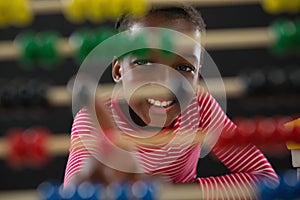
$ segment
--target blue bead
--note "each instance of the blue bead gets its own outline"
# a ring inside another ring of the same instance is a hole
[[[60,195],[58,193],[59,184],[58,183],[50,182],[43,182],[38,186],[37,190],[40,196],[40,199],[43,200],[60,200]]]
[[[277,199],[278,194],[279,190],[278,192],[279,185],[275,184],[270,184],[270,183],[266,181],[262,181],[259,186],[259,199],[264,200],[273,200]]]
[[[279,193],[278,197],[283,199],[290,200],[295,199],[296,197],[296,191],[297,179],[295,171],[290,170],[286,172],[282,175],[282,176],[279,187]]]
[[[89,182],[84,182],[80,184],[77,189],[77,193],[78,197],[82,200],[94,200],[103,199],[103,186],[100,184],[93,184]]]
[[[132,186],[132,192],[133,196],[135,199],[144,200],[154,200],[155,198],[155,194],[154,187],[149,183],[151,182],[141,181],[136,181]]]
[[[128,183],[126,182],[122,182],[120,183],[113,183],[108,186],[107,191],[108,198],[110,198],[116,200],[131,200],[130,188]]]
[[[295,187],[295,198],[300,199],[300,182],[299,179]]]
[[[58,192],[61,200],[77,200],[76,197],[76,189],[75,185],[68,185],[65,189],[62,184],[58,189]]]

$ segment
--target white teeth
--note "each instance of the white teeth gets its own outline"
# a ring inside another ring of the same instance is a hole
[[[165,101],[160,104],[164,107],[168,105],[169,104]]]
[[[172,104],[173,101],[162,101],[156,100],[149,98],[147,99],[148,103],[149,103],[156,106],[161,107],[166,107]]]
[[[161,108],[161,102],[156,100],[154,104],[156,106],[160,106]]]

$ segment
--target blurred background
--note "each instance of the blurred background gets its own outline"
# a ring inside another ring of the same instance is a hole
[[[40,131],[44,133],[48,130],[53,135],[57,136],[61,135],[68,136],[71,128],[73,117],[70,103],[54,104],[49,101],[49,90],[55,87],[64,88],[71,77],[76,74],[80,64],[80,56],[63,56],[59,59],[57,53],[52,48],[52,42],[61,37],[65,38],[69,37],[78,30],[87,29],[104,31],[114,26],[114,22],[108,21],[97,23],[86,22],[80,23],[74,23],[69,20],[61,13],[37,13],[29,25],[19,27],[5,22],[5,16],[11,15],[7,9],[3,9],[6,0],[0,0],[0,86],[1,90],[0,97],[0,135],[1,139],[0,146],[1,155],[0,160],[0,190],[34,189],[42,182],[48,180],[54,180],[62,182],[67,159],[67,153],[58,155],[49,155],[47,162],[42,157],[47,155],[35,143],[38,156],[30,161],[41,159],[43,163],[33,166],[23,166],[16,156],[20,150],[14,153],[10,153],[12,148],[17,148],[21,144],[16,140],[9,140],[8,133],[12,131],[16,132],[38,126]],[[300,48],[273,45],[272,49],[269,44],[264,44],[259,47],[251,47],[247,46],[236,48],[227,47],[207,50],[218,67],[223,77],[238,77],[244,80],[248,80],[247,92],[243,95],[227,98],[227,113],[230,118],[247,117],[254,118],[258,116],[270,117],[281,116],[299,116],[300,110],[299,102],[300,98],[299,89],[300,74],[299,70],[300,62]],[[274,21],[286,28],[300,16],[296,13],[267,13],[259,3],[253,3],[241,5],[237,4],[216,6],[196,5],[205,20],[208,32],[212,30],[244,28],[268,28]],[[277,172],[292,168],[290,152],[282,147],[279,152],[274,149],[263,149],[265,154]],[[224,166],[209,155],[199,161],[198,172],[199,176],[219,175],[228,172]],[[34,48],[38,48],[36,43],[28,44],[35,34],[41,32],[48,32],[39,36],[41,41],[48,41],[42,48],[46,52],[38,54]],[[21,55],[20,51],[16,57],[10,51],[14,41],[26,46],[28,52]],[[296,23],[297,32],[296,39],[286,41],[283,37],[282,45],[295,45],[295,41],[300,40],[299,28]],[[105,82],[111,82],[110,72],[101,78]],[[40,136],[35,141],[43,143],[44,138]],[[24,11],[15,9],[14,14],[21,13]],[[288,35],[290,30],[280,30]],[[51,59],[42,60],[48,55]],[[41,61],[33,61],[35,57]]]

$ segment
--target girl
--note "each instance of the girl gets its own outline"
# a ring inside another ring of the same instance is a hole
[[[214,130],[220,128],[224,131],[233,131],[237,128],[226,116],[212,96],[196,85],[201,63],[201,54],[199,48],[195,46],[184,52],[188,60],[175,54],[165,57],[163,52],[157,49],[147,49],[147,53],[131,52],[113,61],[112,66],[112,74],[114,81],[122,84],[124,88],[134,82],[149,78],[147,72],[141,74],[141,69],[156,69],[156,65],[160,64],[178,72],[193,86],[194,93],[188,105],[182,110],[179,100],[171,93],[164,97],[149,94],[146,98],[135,98],[135,92],[128,101],[119,101],[118,98],[113,98],[106,102],[106,107],[110,112],[106,115],[102,104],[95,102],[98,106],[97,115],[101,118],[99,122],[104,131],[108,130],[102,126],[115,127],[114,129],[125,134],[140,133],[154,130],[158,128],[166,131],[170,134],[179,134],[183,130],[192,130],[199,129],[208,131],[207,134],[214,134]],[[232,173],[227,175],[207,178],[196,177],[196,168],[202,144],[198,144],[185,148],[163,148],[159,149],[138,147],[137,154],[137,159],[146,175],[159,175],[175,183],[197,182],[203,196],[198,198],[210,199],[255,198],[256,184],[263,179],[274,183],[278,183],[278,178],[270,164],[261,152],[254,146],[250,144],[242,147],[236,146],[230,146],[224,147],[217,144],[213,147],[212,151],[216,156]],[[71,136],[72,142],[65,175],[65,185],[95,178],[107,180],[107,170],[99,163],[93,165],[89,164],[93,157],[91,152],[98,148],[95,142],[89,150],[79,147],[84,136],[91,141],[96,138],[88,137],[98,131],[87,109],[83,108],[77,114],[74,120]],[[124,16],[116,23],[118,30],[135,30],[139,27],[163,27],[190,34],[199,39],[206,29],[201,16],[192,6],[184,5],[178,7],[162,8],[153,8],[144,17],[136,18],[129,15]],[[152,88],[163,87],[155,84],[144,86]],[[165,79],[169,78],[158,73],[156,78]],[[125,73],[130,74],[130,78],[126,78]],[[177,80],[179,86],[181,80]],[[144,87],[140,89],[150,89]],[[123,88],[122,92],[126,93]],[[107,125],[108,120],[110,125]]]

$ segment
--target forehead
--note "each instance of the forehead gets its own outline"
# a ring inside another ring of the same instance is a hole
[[[184,55],[191,55],[200,59],[201,46],[199,48],[201,34],[199,29],[197,25],[192,22],[188,17],[182,14],[179,14],[167,12],[159,12],[157,13],[150,13],[143,17],[138,19],[131,20],[127,27],[133,35],[138,34],[141,28],[146,27],[165,28],[170,29],[173,31],[177,31],[186,35],[188,35],[194,39],[193,41],[199,41],[195,43],[193,42],[189,42],[181,37],[178,39],[174,39],[171,33],[168,32],[168,40],[170,39],[172,41],[172,45],[178,50],[180,50],[179,54]],[[157,33],[151,32],[150,38],[148,34],[147,40],[153,43],[162,42],[161,37],[161,32]],[[183,40],[184,45],[181,44]]]
[[[190,32],[198,30],[197,26],[186,16],[179,14],[167,12],[160,12],[156,13],[150,13],[147,15],[137,20],[133,20],[133,24],[135,23],[141,26],[148,27],[161,27],[168,28],[183,32]]]

